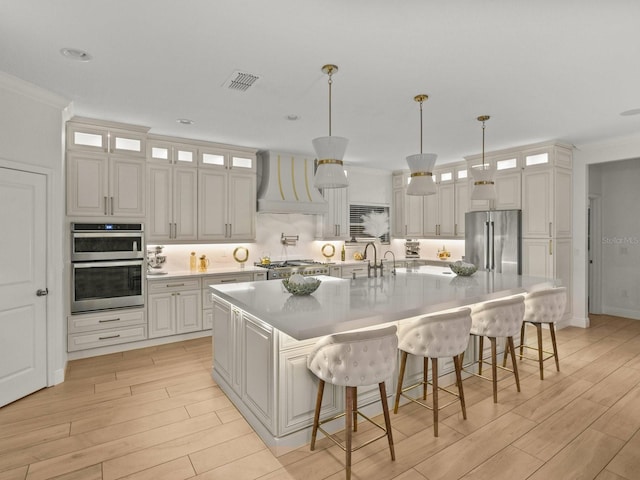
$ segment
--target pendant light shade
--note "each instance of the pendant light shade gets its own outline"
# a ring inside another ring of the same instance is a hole
[[[324,65],[322,68],[323,73],[327,74],[329,78],[328,82],[329,86],[329,136],[316,138],[312,142],[318,161],[314,181],[314,186],[319,189],[330,188],[343,188],[348,186],[348,180],[343,165],[343,159],[348,143],[348,138],[331,136],[331,111],[332,75],[338,71],[338,67],[334,65]]]
[[[477,117],[477,120],[482,122],[482,165],[475,166],[469,169],[474,181],[473,188],[471,195],[471,200],[495,200],[497,197],[497,192],[495,186],[495,170],[492,166],[485,164],[485,122],[491,118],[487,115]]]
[[[410,181],[406,193],[407,195],[422,196],[431,195],[436,193],[436,186],[434,181],[432,172],[438,155],[431,153],[422,153],[422,105],[424,101],[428,99],[428,95],[421,94],[414,97],[414,100],[420,104],[420,153],[408,156],[406,159],[411,172],[410,177]]]

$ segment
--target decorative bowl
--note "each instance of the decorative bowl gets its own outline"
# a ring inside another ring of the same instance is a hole
[[[290,282],[289,279],[283,279],[282,283],[287,291],[292,294],[300,296],[307,295],[311,294],[317,289],[321,282],[320,280],[310,277],[306,277],[304,283],[298,283]]]
[[[460,261],[457,261],[450,264],[450,268],[456,275],[463,276],[469,276],[477,271],[477,267],[473,264]]]

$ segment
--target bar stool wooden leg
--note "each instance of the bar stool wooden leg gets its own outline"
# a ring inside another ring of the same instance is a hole
[[[462,377],[461,373],[462,367],[462,359],[458,356],[454,356],[453,358],[456,376],[457,387],[458,387],[459,398],[464,419],[467,420],[466,412],[466,408],[463,390]]]
[[[482,376],[483,357],[484,349],[483,342],[484,338],[482,335],[479,337],[479,341],[478,366],[478,374]]]
[[[390,418],[387,400],[386,389],[385,382],[379,383],[379,388],[381,400],[385,422],[385,426],[387,431],[387,435],[391,456],[392,460],[395,461],[395,454],[391,426]]]
[[[350,480],[351,476],[352,435],[352,425],[354,406],[354,399],[357,394],[357,387],[349,387],[345,387],[346,391],[345,432],[346,436],[345,440],[346,458],[345,465],[346,463],[346,479]]]
[[[438,399],[438,358],[432,358],[432,394],[433,404],[434,426],[434,436],[438,437]]]
[[[541,381],[544,379],[543,354],[542,327],[541,323],[535,323],[535,325],[537,332],[538,357],[540,377]]]
[[[516,361],[516,357],[514,345],[513,337],[507,337],[507,340],[511,354],[512,363],[513,371],[515,378],[518,393],[519,391],[520,393],[520,388],[519,375]]]
[[[310,450],[314,450],[319,423],[319,419],[325,383],[323,380],[319,380],[315,411],[314,414],[314,419],[311,439]]]
[[[399,403],[402,392],[403,379],[404,377],[408,353],[402,350],[401,355],[400,369],[399,373],[397,386],[394,407],[394,414],[397,414],[399,406]]]
[[[491,343],[491,359],[492,373],[493,393],[493,397],[494,403],[497,403],[497,356],[496,337],[488,337]]]
[[[559,364],[558,352],[556,340],[555,330],[554,323],[549,323],[549,328],[552,341],[553,352],[555,360],[556,366],[556,368],[558,372],[560,371]]]
[[[357,399],[357,394],[356,394],[353,399],[353,415],[352,413],[353,419],[353,432],[357,432],[357,418],[358,420],[357,413],[358,406]]]
[[[523,355],[525,342],[525,322],[523,322],[521,327],[520,344],[520,357],[524,356]]]
[[[423,358],[423,381],[422,385],[423,389],[423,395],[422,399],[426,401],[427,396],[428,382],[428,358],[424,357],[426,358]]]

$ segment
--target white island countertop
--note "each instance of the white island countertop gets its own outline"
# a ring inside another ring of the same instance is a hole
[[[303,340],[339,332],[364,328],[508,296],[555,284],[555,280],[479,271],[469,277],[455,276],[447,267],[423,266],[410,270],[399,267],[397,275],[372,278],[342,279],[325,276],[317,276],[323,281],[314,293],[308,296],[295,296],[288,293],[280,280],[242,283],[209,286],[213,294],[297,340]]]

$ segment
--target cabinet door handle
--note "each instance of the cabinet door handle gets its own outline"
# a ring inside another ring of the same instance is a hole
[[[552,252],[552,240],[549,240],[549,255],[550,255],[554,254]]]
[[[550,237],[554,236],[552,234],[552,222],[549,222],[549,237]]]
[[[186,285],[183,283],[178,283],[176,284],[166,284],[167,289],[168,288],[173,287],[181,287]]]
[[[457,236],[458,234],[457,228],[457,224],[458,223],[454,224],[454,235]]]
[[[229,224],[229,233],[228,237],[231,238],[232,236],[232,224],[229,223],[228,226]]]
[[[177,223],[172,224],[174,225],[174,234],[173,238],[176,239],[177,239]]]
[[[118,321],[122,320],[119,318],[114,318],[110,319],[102,319],[97,322],[99,323],[105,323]]]
[[[104,215],[108,215],[107,198],[107,196],[104,196]]]
[[[119,338],[120,336],[120,334],[116,334],[116,335],[107,336],[103,337],[99,337],[99,340],[111,339],[115,338]]]
[[[114,215],[114,198],[112,195],[110,198],[110,209],[111,215]]]

